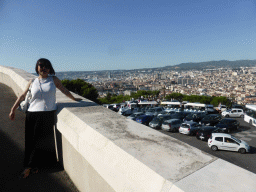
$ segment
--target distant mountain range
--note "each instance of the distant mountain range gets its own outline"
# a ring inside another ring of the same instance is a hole
[[[120,71],[124,72],[124,71],[128,72],[141,71],[152,71],[150,72],[158,71],[185,70],[204,70],[208,69],[227,68],[238,69],[241,67],[256,67],[256,60],[243,60],[231,61],[225,60],[221,60],[219,61],[215,61],[199,62],[183,63],[175,65],[169,66],[150,68],[132,69],[122,70],[118,69],[116,70],[112,70],[92,71],[75,71],[57,72],[58,75],[63,75],[61,74],[67,73],[71,76],[78,75],[82,75],[86,74],[91,75],[92,73],[95,74],[102,75],[109,72],[114,73],[120,73]]]
[[[185,70],[198,69],[203,70],[201,69],[206,69],[225,68],[231,68],[248,67],[256,67],[256,60],[243,60],[231,61],[225,60],[222,60],[218,61],[209,61],[205,62],[189,63],[182,63],[177,65],[161,67],[162,69],[167,70],[175,69],[178,70]]]

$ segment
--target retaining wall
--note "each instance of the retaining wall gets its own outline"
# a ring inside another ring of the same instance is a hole
[[[63,163],[65,170],[80,191],[92,192],[90,191],[105,192],[118,191],[122,192],[129,191],[148,192],[197,191],[255,191],[256,187],[256,178],[255,174],[222,160],[212,156],[171,137],[145,126],[128,119],[89,100],[83,98],[81,102],[73,102],[59,91],[57,91],[58,119],[57,128],[62,136],[58,140],[60,158]],[[29,80],[35,76],[20,69],[2,66],[0,66],[0,82],[5,84],[12,88],[17,96],[21,94]]]

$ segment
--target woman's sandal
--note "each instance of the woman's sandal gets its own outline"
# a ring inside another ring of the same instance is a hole
[[[39,171],[39,169],[37,168],[25,168],[23,172],[21,173],[20,178],[21,179],[25,179],[29,177],[29,176],[33,174],[37,174]]]
[[[19,178],[22,179],[26,179],[31,173],[32,168],[25,168],[23,172],[21,173]]]

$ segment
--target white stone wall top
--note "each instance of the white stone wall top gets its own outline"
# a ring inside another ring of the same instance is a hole
[[[101,106],[89,106],[87,107],[83,107],[65,108],[65,111],[60,112],[61,120],[65,119],[65,124],[69,126],[81,139],[88,140],[86,136],[92,129],[106,138],[105,143],[112,142],[130,155],[149,167],[164,178],[172,182],[175,182],[200,169],[215,160],[216,158],[184,143],[178,140],[146,126],[139,124]],[[91,140],[91,145],[95,145],[95,148],[99,147],[96,135],[92,142]],[[102,141],[104,137],[100,137]],[[76,146],[80,146],[77,142]]]

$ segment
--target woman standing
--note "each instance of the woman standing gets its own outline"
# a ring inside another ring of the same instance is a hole
[[[24,170],[21,175],[21,178],[26,178],[32,173],[38,173],[38,168],[43,161],[44,161],[40,155],[45,148],[45,139],[50,137],[53,142],[54,140],[54,135],[53,128],[55,120],[55,113],[57,108],[56,103],[56,87],[69,98],[75,101],[80,101],[81,99],[73,97],[71,93],[64,87],[59,79],[55,76],[55,72],[50,61],[46,59],[42,58],[37,61],[35,68],[36,73],[39,75],[35,80],[30,80],[23,94],[19,97],[18,97],[11,110],[9,117],[13,121],[15,117],[15,110],[19,107],[20,102],[24,100],[31,84],[31,92],[32,96],[28,110],[26,114],[25,125],[25,151],[24,166]]]

